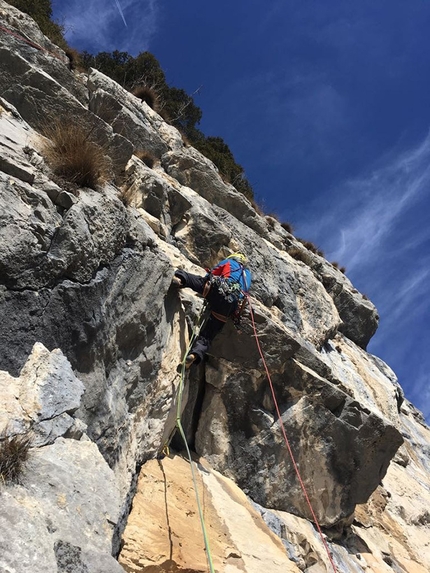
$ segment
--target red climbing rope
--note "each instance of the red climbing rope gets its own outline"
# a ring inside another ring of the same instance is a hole
[[[251,302],[250,296],[246,294],[249,305],[252,324],[254,332],[254,337],[256,341],[257,347],[263,363],[269,383],[280,426],[289,454],[303,493],[309,507],[313,519],[327,553],[329,560],[334,572],[337,573],[337,569],[334,562],[326,540],[323,534],[317,518],[312,506],[310,499],[300,473],[286,433],[285,427],[282,419],[273,384],[267,364],[265,360],[258,336],[256,327],[254,314]]]
[[[63,59],[58,55],[43,47],[38,44],[33,42],[22,35],[15,32],[2,25],[0,25],[0,30],[1,30],[16,38],[41,51],[43,51],[58,59],[63,62]]]

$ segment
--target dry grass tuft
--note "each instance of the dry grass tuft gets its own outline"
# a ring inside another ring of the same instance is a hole
[[[106,153],[106,148],[99,144],[91,138],[91,132],[71,120],[56,120],[42,128],[43,133],[48,139],[43,141],[41,150],[45,158],[55,174],[65,180],[79,187],[88,187],[93,189],[102,184],[110,177],[110,162]]]
[[[153,168],[153,167],[157,160],[156,156],[154,156],[151,152],[142,149],[135,152],[135,156],[146,164],[149,168]]]
[[[192,144],[188,137],[185,134],[181,133],[180,133],[183,143],[185,147],[192,147]],[[163,119],[165,119],[164,117]],[[168,121],[167,119],[166,121]]]
[[[312,266],[313,260],[310,254],[307,252],[301,249],[296,247],[293,247],[289,249],[288,248],[287,252],[290,256],[296,260],[300,261],[309,266]]]
[[[324,257],[324,252],[318,248],[315,244],[310,241],[309,241],[299,238],[296,239],[311,252],[318,255],[322,257]]]
[[[250,202],[251,204],[254,209],[258,215],[262,216],[266,216],[265,215],[263,208],[252,198],[251,197]]]
[[[160,106],[159,97],[156,91],[152,88],[148,86],[144,85],[139,85],[134,88],[131,92],[134,96],[147,103],[154,111],[159,112]]]
[[[344,274],[345,274],[346,270],[346,268],[342,266],[340,266],[338,262],[334,261],[330,263],[332,264],[331,265],[337,269]]]
[[[65,50],[66,55],[69,60],[69,69],[72,71],[77,71],[83,73],[87,71],[84,66],[82,60],[81,55],[79,51],[68,46]]]
[[[26,463],[28,459],[31,445],[31,437],[29,433],[10,436],[7,435],[7,430],[4,430],[0,436],[0,481],[4,483],[19,483],[21,477]]]
[[[288,233],[293,234],[294,230],[293,226],[291,223],[287,222],[282,222],[281,225],[282,228],[288,232]]]

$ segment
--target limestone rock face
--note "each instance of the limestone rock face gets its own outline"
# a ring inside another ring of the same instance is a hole
[[[180,133],[146,105],[95,69],[87,75],[72,73],[65,54],[45,38],[32,19],[0,0],[0,82],[0,391],[4,403],[0,416],[0,455],[6,440],[31,431],[31,455],[18,484],[0,484],[0,569],[7,571],[111,572],[207,571],[188,464],[173,451],[185,448],[174,426],[179,415],[194,456],[216,569],[225,573],[304,570],[315,573],[333,570],[326,548],[312,522],[318,519],[339,572],[428,571],[429,431],[420,414],[406,400],[390,366],[364,350],[378,325],[377,310],[340,271],[285,230],[274,218],[260,215],[249,201],[223,180],[212,162],[184,143]],[[200,274],[237,249],[247,253],[253,278],[251,303],[244,313],[240,334],[228,320],[203,363],[187,372],[182,400],[178,402],[179,375],[177,371],[204,303],[200,297],[170,285],[176,267]],[[112,179],[96,191],[84,188],[70,190],[69,182],[54,177],[41,152],[43,122],[70,117],[86,128],[105,150],[112,166]],[[140,150],[149,151],[157,160],[151,169],[137,157]],[[256,334],[273,384],[275,403],[256,341]],[[173,456],[157,459],[167,441]],[[283,423],[294,462],[285,443],[278,416]],[[312,516],[300,480],[312,505]]]
[[[120,563],[128,573],[173,571],[191,573],[203,573],[208,570],[207,560],[195,492],[192,486],[190,464],[179,457],[147,462],[140,475],[132,511],[124,535],[124,543],[119,559]],[[220,573],[259,573],[263,562],[271,573],[296,572],[300,571],[289,559],[280,540],[270,530],[239,488],[233,483],[205,465],[198,465],[196,469],[198,490],[214,568]]]
[[[20,433],[31,429],[35,435],[33,442],[42,445],[53,442],[58,437],[65,434],[74,424],[74,420],[71,415],[79,408],[84,388],[83,384],[74,374],[68,361],[59,350],[55,350],[50,353],[41,343],[36,343],[31,354],[18,378],[14,378],[4,371],[0,371],[0,390],[3,400],[3,407],[0,413],[0,427]]]
[[[47,570],[70,571],[62,566],[71,560],[83,570],[118,572],[122,570],[111,554],[112,533],[120,513],[120,494],[114,475],[96,446],[85,433],[85,425],[75,417],[84,389],[82,382],[75,376],[68,361],[59,350],[49,351],[38,342],[17,379],[0,370],[0,389],[3,401],[0,423],[3,432],[12,437],[25,433],[30,436],[29,459],[17,485],[2,485],[0,500],[0,569],[4,571],[43,572]],[[5,454],[1,451],[1,464]]]
[[[168,145],[155,127],[153,127],[154,117],[151,118],[148,104],[143,103],[112,80],[96,70],[92,70],[88,79],[88,85],[90,97],[89,108],[98,116],[111,125],[115,133],[120,134],[133,144],[136,149],[145,149],[159,157],[168,150]],[[163,122],[160,117],[159,123]],[[153,112],[153,116],[158,115]]]
[[[302,478],[314,501],[313,508],[321,524],[325,526],[335,525],[352,514],[356,504],[365,502],[384,476],[390,460],[404,440],[399,431],[376,415],[369,412],[336,385],[320,377],[314,372],[293,359],[285,362],[286,371],[272,377],[278,401],[282,409],[282,419],[296,454]],[[292,463],[285,454],[286,447],[267,382],[258,370],[236,372],[226,364],[220,363],[207,371],[206,382],[209,386],[204,399],[199,426],[196,436],[196,450],[222,472],[231,477],[259,504],[307,516],[308,510]],[[223,371],[221,384],[218,374]]]

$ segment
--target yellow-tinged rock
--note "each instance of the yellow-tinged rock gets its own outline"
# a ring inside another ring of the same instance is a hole
[[[190,465],[186,460],[177,456],[160,460],[152,460],[143,467],[139,478],[137,491],[128,523],[123,536],[123,547],[118,561],[128,573],[180,573],[206,573],[209,569],[193,484]],[[274,573],[299,572],[298,568],[289,560],[282,542],[270,531],[258,512],[252,507],[245,495],[233,482],[212,470],[204,462],[196,467],[198,487],[214,568],[217,573],[260,573],[264,570]]]

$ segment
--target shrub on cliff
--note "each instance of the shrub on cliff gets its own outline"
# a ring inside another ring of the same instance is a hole
[[[58,120],[44,126],[43,133],[46,137],[41,146],[42,153],[55,174],[67,181],[79,187],[89,187],[95,189],[109,178],[109,162],[105,148],[91,138],[92,134],[78,124],[70,120]]]
[[[159,98],[158,94],[156,90],[146,85],[139,85],[132,89],[131,92],[134,96],[147,103],[148,106],[158,113],[161,111],[161,107]]]
[[[287,231],[288,233],[292,234],[294,233],[294,229],[292,224],[288,222],[282,222],[281,225],[281,227]]]
[[[318,255],[322,257],[324,257],[324,252],[320,249],[313,243],[310,241],[303,239],[297,237],[297,240],[311,252]]]
[[[226,182],[231,183],[237,190],[241,192],[249,199],[253,199],[253,191],[251,186],[245,176],[243,167],[236,163],[236,162],[230,149],[221,137],[214,137],[212,136],[206,137],[202,133],[200,137],[195,137],[194,141],[191,140],[194,147],[213,162],[217,167]]]
[[[253,199],[253,190],[244,173],[244,169],[236,162],[232,153],[228,146],[221,137],[207,137],[197,127],[202,117],[202,110],[196,105],[192,96],[187,94],[183,89],[173,87],[168,85],[164,73],[155,57],[150,52],[142,52],[135,58],[126,52],[116,51],[110,52],[101,52],[95,55],[83,51],[82,58],[84,66],[95,68],[116,81],[138,97],[138,86],[149,86],[156,95],[153,106],[147,99],[144,93],[142,98],[169,123],[175,126],[185,138],[187,142],[197,149],[215,164],[224,180],[232,185],[249,199]]]
[[[311,256],[305,251],[296,247],[293,247],[289,249],[288,248],[287,253],[294,259],[300,261],[309,266],[312,266],[313,260]]]
[[[27,433],[25,434],[9,436],[6,429],[0,434],[0,482],[7,483],[18,483],[22,474],[26,461],[28,460],[31,443],[31,436]]]
[[[136,157],[146,164],[149,168],[153,168],[154,165],[157,160],[157,159],[151,152],[141,149],[139,150],[138,150],[134,153]]]

